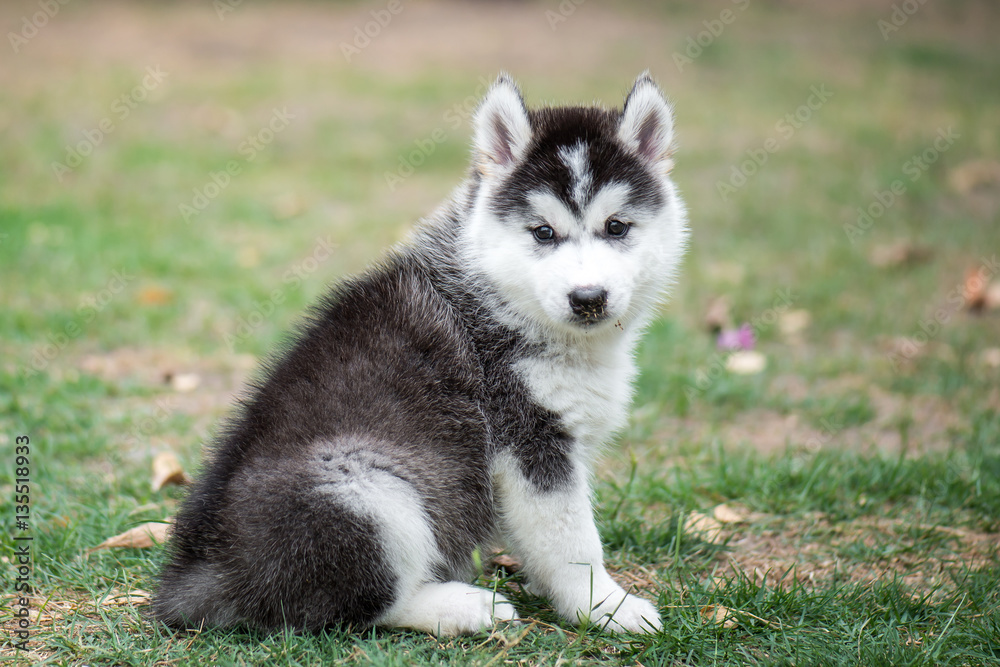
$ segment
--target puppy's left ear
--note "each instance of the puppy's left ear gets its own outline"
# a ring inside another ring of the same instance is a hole
[[[619,125],[618,136],[623,143],[650,164],[658,166],[665,172],[669,172],[673,165],[672,157],[673,147],[673,113],[662,92],[646,71],[638,77],[626,99]]]

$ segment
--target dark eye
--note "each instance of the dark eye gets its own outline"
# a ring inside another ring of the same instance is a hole
[[[606,231],[609,236],[616,237],[623,237],[629,232],[630,225],[615,218],[609,218],[606,224]]]
[[[552,241],[555,237],[555,233],[553,228],[547,225],[543,225],[533,229],[532,231],[535,238],[541,242]]]

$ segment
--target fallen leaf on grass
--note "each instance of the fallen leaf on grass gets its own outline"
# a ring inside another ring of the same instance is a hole
[[[712,516],[718,521],[722,523],[741,523],[747,520],[748,517],[745,514],[734,509],[725,504],[720,504],[713,509]]]
[[[731,325],[730,307],[728,298],[724,295],[712,299],[709,304],[704,319],[705,326],[710,333],[717,333],[727,328]]]
[[[158,491],[168,485],[188,485],[191,481],[190,477],[186,474],[177,457],[173,452],[162,452],[154,458],[152,465],[152,491]]]
[[[984,308],[988,310],[1000,309],[1000,282],[992,282],[986,289]]]
[[[751,350],[741,350],[733,353],[726,359],[726,369],[732,373],[742,375],[749,375],[758,373],[764,370],[766,366],[766,358],[762,353]]]
[[[980,311],[985,307],[988,284],[980,274],[980,270],[976,268],[969,268],[965,274],[963,285],[963,294],[967,308],[972,311]]]
[[[993,368],[1000,368],[1000,348],[985,348],[981,353],[981,360],[984,365]]]
[[[122,547],[131,548],[148,548],[166,541],[172,518],[162,522],[147,522],[106,540],[97,546],[87,550],[88,554],[101,549]]]
[[[1000,308],[1000,282],[988,283],[981,273],[981,269],[971,268],[966,271],[963,286],[963,296],[967,307],[970,311],[978,312]]]
[[[138,302],[142,305],[163,305],[169,303],[173,298],[173,293],[168,289],[158,286],[152,285],[141,288],[138,294]]]
[[[498,569],[502,568],[511,574],[520,570],[522,566],[521,562],[516,558],[508,554],[499,553],[492,556],[489,562],[491,567],[494,571]]]
[[[127,593],[118,593],[110,595],[100,600],[100,606],[109,607],[119,606],[142,605],[148,604],[152,598],[151,593],[140,589],[134,589]]]
[[[925,261],[932,255],[929,247],[917,245],[907,240],[887,244],[876,245],[869,253],[869,260],[872,265],[879,268],[888,268]]]
[[[959,194],[966,195],[979,188],[1000,185],[1000,162],[983,159],[966,162],[951,170],[948,176],[949,183]]]
[[[696,536],[703,541],[713,543],[717,541],[721,535],[722,527],[722,523],[713,517],[700,512],[693,512],[685,519],[683,527],[685,532]]]
[[[725,606],[719,605],[706,605],[699,610],[704,621],[718,625],[725,629],[730,629],[737,626],[737,622],[733,617],[733,611]]]

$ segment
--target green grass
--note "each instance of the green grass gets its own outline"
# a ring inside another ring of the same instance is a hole
[[[7,457],[0,476],[5,558],[14,557],[14,438],[31,437],[32,581],[43,616],[33,624],[29,655],[0,647],[0,661],[58,664],[297,664],[1000,665],[1000,370],[986,361],[1000,339],[999,311],[974,315],[948,301],[966,273],[997,252],[1000,183],[988,180],[970,191],[953,184],[968,162],[1000,160],[1000,61],[994,43],[1000,12],[984,3],[928,4],[885,41],[875,25],[892,6],[790,10],[754,2],[682,72],[671,59],[730,3],[611,7],[587,2],[550,33],[543,4],[511,7],[526,32],[528,60],[507,60],[489,45],[500,19],[455,26],[451,8],[432,7],[430,23],[396,23],[349,67],[334,46],[366,10],[312,3],[287,10],[262,2],[245,4],[222,21],[183,5],[125,5],[119,19],[66,6],[0,77],[0,440]],[[183,489],[150,490],[150,462],[168,449],[195,473],[232,391],[330,281],[361,270],[447,195],[466,170],[468,122],[453,128],[446,114],[502,67],[521,80],[529,103],[602,100],[617,105],[632,78],[649,66],[675,104],[680,147],[675,177],[690,207],[693,243],[673,299],[642,345],[634,418],[598,474],[597,513],[612,571],[658,603],[665,631],[650,637],[612,636],[561,622],[545,602],[523,592],[518,574],[486,572],[481,581],[514,599],[525,624],[471,637],[444,640],[404,631],[263,636],[236,632],[174,634],[150,621],[146,604],[109,606],[107,597],[153,587],[163,548],[89,550],[113,534],[173,515]],[[104,32],[132,24],[152,41],[162,26],[177,51],[162,56],[168,79],[60,183],[50,168],[141,79],[152,53]],[[706,305],[720,294],[728,297],[734,324],[753,322],[767,366],[759,375],[733,375],[702,324]],[[725,202],[717,188],[821,84],[834,94]],[[917,354],[897,368],[889,358],[895,346],[943,307],[946,321]],[[437,129],[445,140],[391,193],[383,175]],[[906,191],[853,243],[843,229],[899,178]],[[189,223],[178,210],[234,159],[242,169]],[[284,106],[296,118],[250,161],[238,147]],[[929,249],[923,260],[885,267],[869,260],[878,247],[903,241]],[[950,125],[960,137],[912,180],[905,166]],[[781,293],[812,319],[799,335],[784,334],[773,310]],[[722,504],[742,518],[705,533],[690,522]],[[196,373],[202,383],[190,394],[171,390],[169,377]],[[439,49],[462,32],[468,63]],[[395,39],[422,46],[401,59],[384,52]],[[0,563],[2,593],[13,593],[17,571]],[[705,620],[718,607],[731,610],[729,627]],[[5,601],[0,617],[10,638],[12,606]],[[106,40],[109,53],[89,56],[93,40]],[[10,25],[20,25],[20,9],[3,8]],[[315,22],[324,40],[297,31]]]

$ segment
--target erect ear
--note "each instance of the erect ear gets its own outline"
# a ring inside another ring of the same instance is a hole
[[[522,96],[516,85],[507,74],[503,73],[489,90],[476,111],[474,121],[474,143],[477,163],[488,170],[493,164],[503,169],[508,168],[523,156],[531,137],[531,130],[527,112]]]
[[[627,146],[647,162],[660,165],[666,172],[673,166],[671,157],[673,149],[673,122],[672,111],[659,88],[646,71],[638,77],[626,99],[618,130],[618,137]]]

